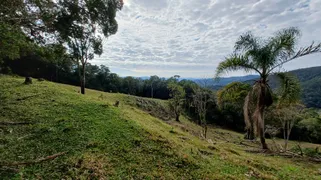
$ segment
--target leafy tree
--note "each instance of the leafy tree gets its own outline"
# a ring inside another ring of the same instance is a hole
[[[78,65],[81,89],[81,93],[85,95],[85,85],[86,83],[85,78],[86,66],[90,60],[94,58],[94,54],[101,55],[103,51],[102,46],[102,38],[97,34],[99,33],[107,37],[117,32],[118,26],[116,19],[116,12],[122,8],[123,4],[122,0],[82,0],[78,1],[68,0],[61,0],[57,2],[59,11],[55,24],[55,28],[60,33],[60,37],[63,42],[67,42],[70,53],[72,57]]]
[[[1,43],[0,52],[0,63],[2,62],[4,58],[15,59],[20,57],[21,48],[25,45],[27,44],[26,37],[20,29],[13,26],[8,25],[4,23],[0,23],[0,45]]]
[[[279,90],[279,94],[277,106],[275,110],[276,115],[280,121],[282,125],[283,130],[284,146],[284,151],[286,151],[291,132],[293,127],[300,119],[300,113],[304,108],[304,106],[299,104],[301,91],[300,83],[296,77],[291,75],[287,73],[278,73],[276,74],[280,81],[281,86]]]
[[[169,104],[171,108],[174,112],[176,117],[176,121],[179,121],[179,119],[183,103],[185,96],[185,92],[182,86],[181,86],[176,83],[172,83],[174,82],[168,84],[168,88],[170,92],[170,95],[171,99],[169,100]]]
[[[224,72],[240,70],[243,70],[247,72],[252,71],[259,73],[260,77],[255,83],[250,93],[248,94],[253,94],[248,98],[255,99],[255,110],[253,114],[253,118],[263,149],[268,149],[264,135],[264,114],[265,108],[270,106],[273,102],[271,91],[271,89],[268,84],[268,78],[276,69],[281,67],[284,64],[297,58],[314,53],[321,52],[321,44],[316,45],[312,43],[309,47],[302,48],[295,52],[295,46],[297,43],[301,32],[296,28],[289,28],[278,31],[273,37],[271,37],[263,41],[262,38],[256,37],[250,32],[241,35],[235,46],[235,52],[218,65],[216,73],[216,77],[218,77]],[[246,101],[245,105],[250,101]]]
[[[222,109],[226,106],[232,105],[237,107],[234,109],[240,109],[243,107],[244,99],[247,95],[250,90],[251,90],[251,86],[248,84],[247,84],[240,82],[234,82],[227,85],[223,88],[217,92],[217,102],[220,108]]]
[[[157,87],[157,83],[161,80],[160,79],[158,76],[154,75],[155,76],[151,76],[148,81],[147,81],[150,87],[150,97],[153,98],[154,98],[154,89],[156,85]]]
[[[195,87],[198,86],[195,82],[190,80],[184,80],[186,79],[179,81],[179,85],[180,85],[184,88],[185,94],[185,98],[184,105],[185,109],[189,114],[190,112],[190,115],[195,112],[195,110],[191,108],[195,108],[193,106],[193,95],[195,94],[194,91]]]
[[[232,120],[231,121],[229,117],[225,117],[225,121],[229,119],[229,124],[233,124],[238,127],[242,125],[240,119],[244,122],[244,117],[242,119],[242,114],[244,102],[247,97],[248,93],[251,89],[251,87],[249,84],[238,82],[234,82],[229,84],[222,89],[217,92],[217,102],[220,109],[223,113],[224,117],[225,116],[232,116]],[[247,139],[254,139],[254,134],[253,130],[254,128],[253,121],[251,120],[245,122],[246,124],[247,135],[246,136]],[[233,116],[235,113],[234,118]],[[250,118],[252,117],[247,117]]]
[[[127,92],[127,94],[135,95],[139,90],[139,84],[140,86],[139,80],[133,77],[129,76],[127,78],[126,76],[123,80],[123,87],[125,92]]]
[[[37,1],[8,0],[2,0],[0,6],[0,65],[4,58],[13,59],[19,58],[23,50],[27,48],[31,48],[34,44],[31,42],[43,43],[46,41],[45,37],[49,37],[49,33],[53,33],[52,25],[54,14],[54,4],[51,0]]]
[[[319,117],[309,117],[305,118],[298,123],[298,127],[299,129],[298,133],[302,139],[299,140],[305,140],[311,142],[317,143],[321,143],[321,130],[320,132],[321,126],[321,118]]]
[[[108,84],[107,88],[108,87],[107,91],[110,92],[120,92],[121,87],[122,83],[122,79],[120,76],[115,73],[111,73],[108,77]]]

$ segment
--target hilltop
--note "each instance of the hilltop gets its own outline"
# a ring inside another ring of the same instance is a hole
[[[88,90],[85,96],[78,93],[78,87],[44,81],[35,81],[30,85],[23,85],[24,79],[18,77],[0,76],[0,173],[1,179],[129,179],[321,179],[320,172],[320,165],[305,158],[291,156],[287,157],[274,154],[261,152],[258,143],[243,140],[243,135],[216,127],[210,127],[207,140],[199,136],[201,128],[187,119],[184,115],[180,123],[173,121],[167,107],[166,101],[138,97],[116,93],[108,93],[92,90]],[[320,145],[301,143],[302,147],[320,148]],[[112,105],[117,101],[121,102],[119,108]],[[297,143],[292,141],[289,148],[294,148]],[[269,140],[269,146],[273,146]]]

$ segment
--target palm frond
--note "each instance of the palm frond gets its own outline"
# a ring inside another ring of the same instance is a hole
[[[259,38],[255,37],[251,32],[246,32],[245,34],[241,35],[239,39],[237,41],[235,45],[235,50],[238,51],[246,51],[256,49],[258,49],[260,45]]]
[[[221,62],[217,68],[215,77],[217,78],[224,72],[240,70],[243,70],[247,72],[251,71],[255,71],[261,75],[261,73],[253,63],[247,58],[243,56],[236,54],[232,54],[231,56],[225,59],[225,61]]]
[[[275,65],[276,62],[281,60],[283,59],[287,59],[293,55],[295,51],[295,45],[296,45],[301,34],[299,29],[294,27],[290,27],[290,28],[283,29],[277,32],[274,37],[270,38],[266,46],[266,48],[270,51],[270,55],[271,57],[267,60],[270,60],[269,64],[266,65],[272,66]]]
[[[271,72],[278,67],[282,66],[284,64],[300,57],[301,57],[312,54],[317,53],[321,53],[321,43],[315,44],[313,41],[310,46],[306,47],[303,47],[299,49],[296,53],[292,53],[294,54],[288,58],[280,58],[278,63],[270,68],[268,72],[270,73]]]
[[[279,100],[278,104],[281,105],[288,105],[298,103],[300,100],[301,91],[301,87],[298,79],[294,76],[288,73],[278,73],[275,75],[279,78],[281,85],[279,91]]]

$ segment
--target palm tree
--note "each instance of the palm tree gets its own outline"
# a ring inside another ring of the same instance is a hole
[[[248,95],[248,99],[255,99],[255,109],[252,116],[256,130],[261,142],[263,149],[268,149],[264,135],[264,112],[266,107],[270,106],[273,102],[271,91],[271,89],[268,84],[268,77],[275,72],[276,68],[280,68],[284,64],[297,58],[314,53],[321,52],[321,43],[316,45],[313,42],[309,47],[300,48],[297,52],[295,47],[301,34],[297,28],[291,27],[279,31],[273,36],[267,39],[256,37],[250,32],[248,32],[240,36],[235,45],[235,51],[222,62],[218,65],[216,72],[216,77],[219,77],[222,73],[232,71],[243,70],[247,72],[253,71],[259,74],[260,78],[256,81]],[[245,107],[247,102],[246,100]]]

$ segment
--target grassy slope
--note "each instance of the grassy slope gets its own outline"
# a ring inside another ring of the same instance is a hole
[[[4,76],[0,76],[0,122],[31,122],[36,124],[24,126],[0,126],[0,165],[9,162],[34,160],[61,152],[67,152],[67,154],[52,160],[30,165],[11,168],[0,166],[0,179],[32,179],[36,178],[49,179],[97,179],[101,178],[118,179],[207,179],[307,179],[321,179],[319,172],[320,165],[278,157],[273,157],[245,152],[246,147],[225,140],[240,142],[242,135],[218,129],[211,128],[209,134],[213,144],[194,136],[199,132],[199,127],[188,121],[183,117],[182,123],[171,122],[166,123],[137,108],[134,104],[135,97],[119,94],[112,94],[89,90],[85,96],[78,94],[78,88],[70,86],[48,82],[35,82],[31,85],[22,85],[23,79]],[[111,106],[116,100],[120,100],[120,108]]]

